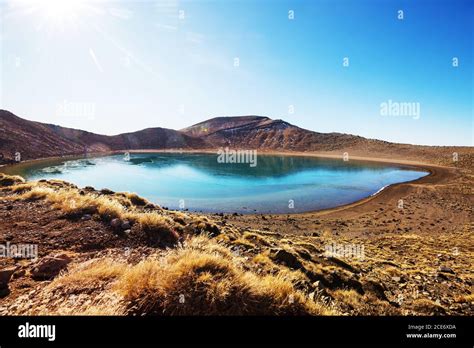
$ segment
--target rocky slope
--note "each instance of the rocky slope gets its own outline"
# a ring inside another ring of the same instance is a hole
[[[358,136],[336,133],[319,133],[300,128],[282,120],[273,120],[266,117],[261,117],[252,116],[248,117],[224,118],[221,117],[212,119],[205,122],[184,130],[188,134],[193,134],[201,137],[214,147],[221,147],[225,146],[241,148],[257,149],[304,151],[329,151],[337,149],[352,148],[357,145],[368,140]]]
[[[20,152],[22,160],[69,155],[79,155],[88,152],[104,152],[117,150],[140,149],[197,149],[206,146],[200,138],[195,138],[174,130],[163,128],[150,128],[135,132],[111,136],[102,135],[75,129],[67,128],[56,125],[40,123],[23,119],[5,110],[0,110],[0,152],[7,158],[13,159],[16,152]]]

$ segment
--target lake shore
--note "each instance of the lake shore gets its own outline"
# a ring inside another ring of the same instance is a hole
[[[350,156],[348,161],[355,161],[363,163],[376,163],[400,166],[417,170],[422,170],[429,173],[427,176],[408,182],[394,184],[384,187],[375,194],[352,203],[331,208],[300,213],[282,213],[273,215],[297,215],[328,214],[335,213],[356,208],[368,210],[372,209],[374,204],[378,204],[397,196],[403,189],[404,185],[418,183],[418,184],[429,183],[434,184],[444,181],[452,175],[456,170],[450,167],[413,160],[392,159],[388,158],[368,156]],[[145,149],[141,150],[115,151],[103,153],[95,153],[87,154],[89,158],[127,153],[163,153],[216,154],[217,149],[192,150],[170,149],[166,150]],[[3,166],[0,170],[11,175],[21,175],[22,168],[34,164],[71,160],[84,158],[84,156],[66,156],[62,157],[53,157],[41,159],[28,160],[19,164]],[[320,158],[339,159],[343,162],[343,154],[330,153],[295,152],[281,151],[260,151],[258,155],[279,156],[291,156]],[[250,212],[244,215],[256,215]]]

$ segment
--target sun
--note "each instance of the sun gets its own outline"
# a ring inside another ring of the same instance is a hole
[[[68,22],[74,22],[82,16],[87,14],[94,7],[89,3],[93,0],[10,0],[9,3],[13,9],[22,9],[27,10],[27,13],[38,17],[42,22],[48,23],[54,26],[58,25],[62,27]]]
[[[39,10],[43,12],[46,17],[55,20],[63,21],[79,15],[84,6],[84,0],[37,0]]]

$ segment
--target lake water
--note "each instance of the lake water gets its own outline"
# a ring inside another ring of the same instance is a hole
[[[353,202],[374,194],[387,185],[414,180],[428,174],[411,168],[373,163],[309,157],[300,157],[259,155],[256,166],[240,163],[218,163],[216,154],[132,153],[128,161],[123,155],[118,155],[62,161],[52,161],[23,165],[20,174],[29,180],[56,178],[68,181],[80,186],[92,186],[97,189],[106,188],[116,191],[125,191],[134,192],[160,205],[174,209],[188,209],[192,211],[256,213],[294,213],[329,208]]]

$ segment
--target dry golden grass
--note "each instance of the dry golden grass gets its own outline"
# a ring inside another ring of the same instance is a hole
[[[382,301],[373,295],[372,293],[360,294],[356,291],[352,289],[340,289],[331,292],[331,294],[341,308],[341,311],[354,311],[350,314],[361,315],[375,315],[379,316],[394,315],[400,315],[401,313],[399,309],[390,305],[387,301]]]
[[[253,249],[257,246],[245,238],[239,238],[235,240],[230,243],[234,245],[237,247],[245,249]]]
[[[149,240],[153,243],[161,243],[167,245],[173,245],[177,243],[179,239],[178,232],[174,231],[172,227],[174,223],[171,219],[158,214],[150,212],[142,213],[127,214],[128,218],[137,221],[140,225],[142,229],[146,234]]]
[[[247,240],[255,243],[260,245],[267,246],[271,246],[267,239],[259,234],[252,232],[244,232],[243,237],[243,238]]]
[[[341,289],[343,290],[337,290],[332,292],[333,297],[338,300],[350,306],[351,308],[352,309],[360,307],[360,304],[362,300],[362,295],[361,295],[353,289],[347,290]]]
[[[131,200],[137,201],[134,194],[126,194],[126,198],[117,194],[113,195],[101,195],[82,192],[73,187],[69,187],[62,185],[53,185],[49,182],[35,182],[37,183],[22,184],[14,186],[9,190],[16,194],[10,198],[21,200],[37,200],[42,199],[52,204],[53,207],[64,212],[66,216],[76,218],[86,214],[98,214],[103,221],[107,222],[115,218],[138,223],[151,242],[167,246],[173,245],[178,242],[179,236],[173,227],[175,223],[171,218],[164,216],[159,212],[140,211],[132,204]]]
[[[120,259],[109,258],[87,261],[70,268],[68,272],[55,279],[47,287],[47,291],[57,301],[48,313],[109,315],[109,314],[154,315],[331,315],[336,314],[333,308],[312,299],[294,288],[290,273],[281,272],[275,275],[260,275],[244,269],[246,260],[235,256],[224,246],[204,236],[198,236],[189,240],[181,247],[150,256],[138,264],[130,265]],[[94,301],[68,301],[72,295],[78,298],[90,298]]]
[[[455,302],[460,303],[474,303],[474,294],[470,293],[472,294],[463,295],[455,297]]]
[[[64,188],[57,189],[45,186],[39,185],[33,187],[28,191],[18,195],[16,199],[34,200],[43,199],[52,204],[56,208],[62,211],[69,216],[79,216],[85,214],[94,214],[96,213],[106,220],[122,216],[125,212],[125,208],[118,201],[108,197],[88,194],[81,195],[76,189]]]
[[[419,298],[421,299],[416,299],[413,303],[413,309],[419,313],[421,314],[428,315],[436,315],[445,314],[446,310],[443,306],[431,300],[423,298]]]
[[[145,206],[150,203],[149,201],[139,196],[135,193],[132,193],[126,192],[122,194],[126,195],[124,196],[129,199],[132,205],[139,206]]]
[[[22,177],[15,175],[8,175],[1,173],[0,174],[0,187],[5,186],[10,186],[20,184],[25,182],[25,181]]]
[[[124,263],[117,262],[107,258],[108,259],[92,260],[79,265],[73,270],[55,279],[54,284],[57,287],[65,287],[83,290],[89,288],[96,286],[101,282],[113,280],[122,275],[127,267],[128,266]]]
[[[319,254],[322,252],[320,248],[316,247],[314,244],[306,242],[296,242],[295,241],[294,246],[298,246],[302,247],[308,251],[314,254]]]
[[[18,194],[23,193],[29,191],[34,187],[36,186],[36,183],[32,182],[26,182],[28,183],[21,184],[17,184],[8,188],[8,191],[13,192],[11,193]]]
[[[40,186],[33,186],[31,189],[16,196],[17,199],[32,200],[45,199],[46,197],[54,195],[56,198],[56,192],[53,188]],[[22,190],[17,186],[16,186],[12,188],[13,193],[14,191],[15,193],[18,188],[21,193]]]
[[[263,252],[258,254],[254,257],[253,256],[252,262],[254,262],[256,264],[264,266],[271,267],[275,266],[275,265],[271,259],[269,257],[269,253],[271,253],[267,250]]]
[[[161,261],[147,260],[127,270],[116,284],[117,291],[130,303],[130,311],[134,314],[197,315],[302,315],[307,314],[320,315],[333,314],[332,310],[311,300],[295,289],[290,281],[281,275],[270,275],[260,276],[242,269],[224,247],[206,239],[206,244],[210,245],[210,250],[202,250],[202,239],[196,238],[185,247],[176,249],[170,252]]]

